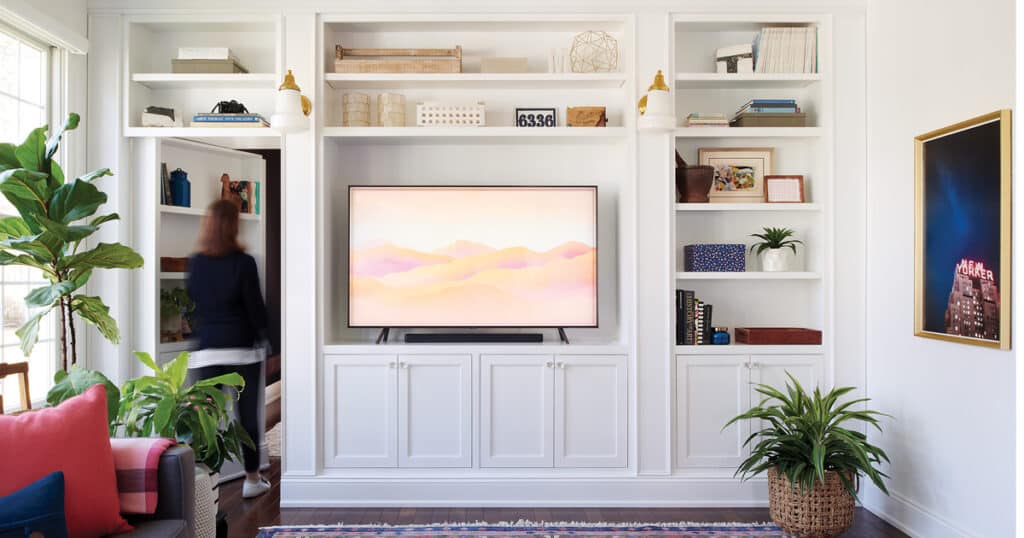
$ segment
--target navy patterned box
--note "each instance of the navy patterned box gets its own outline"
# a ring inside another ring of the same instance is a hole
[[[745,244],[695,244],[684,246],[684,270],[688,272],[745,272]]]

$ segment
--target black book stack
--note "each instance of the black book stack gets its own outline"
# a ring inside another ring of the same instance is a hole
[[[698,299],[693,290],[676,290],[676,345],[700,345],[711,344],[713,331],[712,313],[713,306]]]

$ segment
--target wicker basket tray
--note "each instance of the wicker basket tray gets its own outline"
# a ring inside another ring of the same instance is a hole
[[[358,49],[343,48],[339,43],[335,50],[335,73],[462,73],[462,50],[460,45],[452,49],[388,49],[384,48]]]
[[[801,491],[800,487],[794,485],[774,467],[769,470],[769,490],[770,514],[773,521],[786,532],[801,538],[832,538],[840,535],[852,525],[854,516],[855,500],[844,488],[837,472],[826,471],[824,484],[816,480],[811,490]]]

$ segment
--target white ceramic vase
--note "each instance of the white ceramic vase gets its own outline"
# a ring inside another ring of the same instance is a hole
[[[786,251],[788,249],[779,248],[775,249],[767,249],[761,254],[762,270],[766,272],[784,272],[790,270],[791,252]]]

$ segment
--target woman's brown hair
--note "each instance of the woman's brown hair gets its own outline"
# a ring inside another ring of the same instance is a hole
[[[227,200],[217,200],[209,206],[200,231],[198,247],[200,253],[209,256],[223,256],[243,251],[243,247],[238,243],[239,219],[239,209],[234,202]]]

